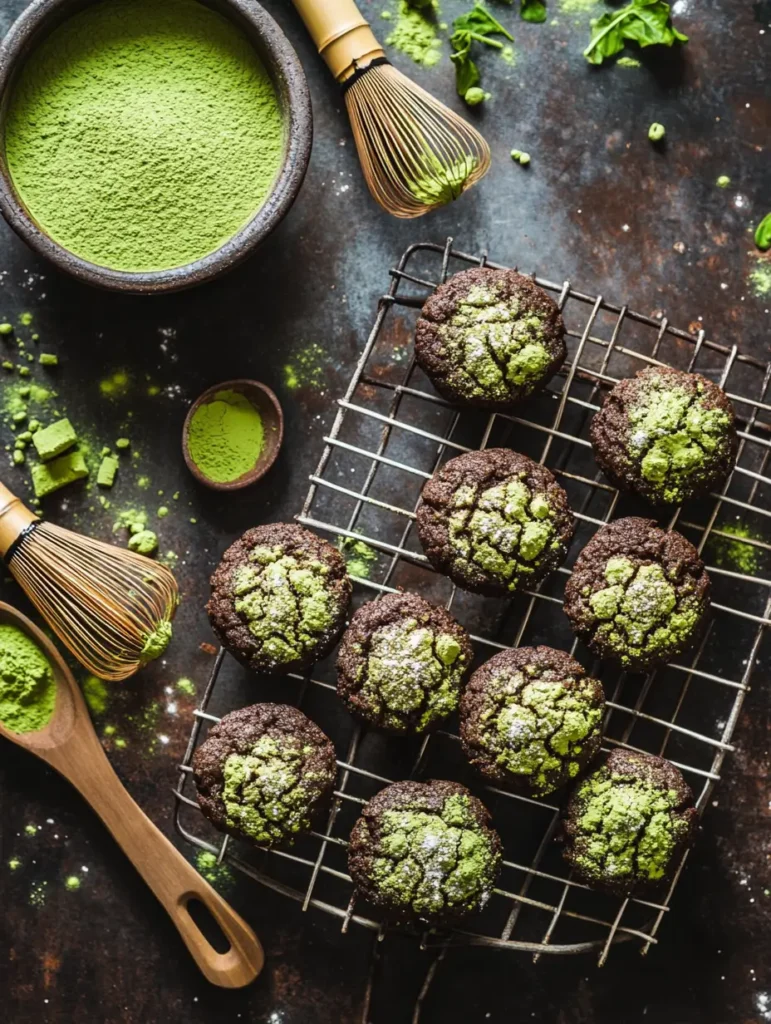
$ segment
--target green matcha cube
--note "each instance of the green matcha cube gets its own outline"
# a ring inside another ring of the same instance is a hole
[[[97,476],[97,485],[109,488],[113,486],[119,467],[119,462],[115,457],[105,456],[100,464]]]
[[[49,353],[41,353],[39,357],[39,364],[47,366],[54,366],[58,365],[58,359],[57,355]]]
[[[88,475],[88,470],[83,455],[79,452],[73,452],[46,463],[32,465],[32,481],[35,493],[38,498],[44,497],[53,492]]]
[[[72,446],[77,440],[77,436],[69,420],[65,418],[54,423],[43,429],[36,431],[33,438],[34,444],[41,459],[45,462],[56,457]]]

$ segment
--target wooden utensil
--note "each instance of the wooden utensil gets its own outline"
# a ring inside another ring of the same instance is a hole
[[[0,553],[12,574],[50,627],[81,663],[100,679],[122,681],[163,651],[171,635],[171,622],[178,604],[177,582],[168,568],[140,554],[78,534],[38,518],[0,482]],[[153,636],[163,636],[162,644],[152,644]]]
[[[369,25],[352,0],[292,0],[324,60],[342,88],[363,172],[372,195],[388,213],[401,218],[417,217],[452,200],[483,177],[490,167],[491,154],[487,142],[469,123],[389,64]]]
[[[52,666],[56,684],[56,702],[53,717],[45,729],[29,733],[14,733],[0,724],[0,734],[39,757],[58,771],[75,786],[100,817],[168,913],[199,968],[211,983],[227,988],[240,988],[252,982],[263,968],[264,954],[259,941],[252,930],[183,857],[131,798],[113,770],[94,731],[83,697],[69,669],[53,643],[26,617],[7,604],[0,602],[0,623],[12,625],[24,632],[43,652]],[[189,901],[200,901],[212,916],[231,946],[226,953],[217,952],[194,921],[188,908]]]

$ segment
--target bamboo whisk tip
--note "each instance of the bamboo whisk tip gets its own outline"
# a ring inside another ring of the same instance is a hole
[[[358,152],[367,184],[373,196],[386,211],[400,218],[410,218],[420,216],[457,198],[488,172],[491,158],[489,146],[480,133],[464,119],[386,62],[373,62],[354,76],[345,88],[346,103]]]

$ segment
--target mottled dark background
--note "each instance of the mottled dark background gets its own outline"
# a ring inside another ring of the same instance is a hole
[[[173,688],[179,676],[192,677],[200,694],[212,657],[198,646],[212,639],[203,611],[207,576],[226,543],[248,525],[296,514],[337,396],[350,374],[391,265],[410,242],[454,237],[467,252],[487,247],[495,259],[584,287],[647,313],[664,309],[679,326],[703,320],[711,337],[766,359],[769,352],[771,262],[755,253],[749,228],[771,208],[769,55],[771,2],[742,0],[677,0],[677,25],[692,37],[687,47],[645,59],[643,67],[590,69],[581,56],[591,14],[565,11],[566,0],[547,0],[552,24],[526,25],[501,4],[501,17],[515,30],[516,67],[485,57],[482,71],[495,99],[475,115],[493,147],[493,169],[483,184],[457,204],[417,223],[390,221],[365,193],[341,103],[288,1],[269,0],[268,6],[296,46],[311,81],[316,130],[312,163],[302,195],[284,224],[248,264],[220,283],[175,297],[133,300],[94,292],[65,278],[35,258],[4,226],[0,228],[0,318],[32,312],[42,347],[61,356],[55,382],[64,409],[105,443],[128,431],[141,457],[116,489],[112,511],[67,494],[48,509],[60,520],[108,537],[116,510],[138,502],[151,509],[179,488],[180,498],[161,527],[162,547],[177,552],[184,600],[169,657],[111,695],[96,720],[113,764],[142,808],[170,835],[174,767],[184,750],[194,699]],[[341,936],[336,923],[249,883],[222,876],[217,882],[261,935],[268,955],[265,973],[249,991],[225,994],[202,981],[173,929],[91,812],[63,781],[26,755],[3,743],[0,753],[0,1019],[16,1022],[263,1022],[267,1024],[343,1024],[360,1020],[372,945],[368,932]],[[457,950],[441,966],[425,1004],[422,1021],[725,1024],[771,1021],[768,656],[762,659],[724,773],[657,946],[645,960],[631,947],[617,950],[600,972],[591,958],[545,958],[535,967],[525,955]],[[237,499],[221,501],[195,487],[180,458],[179,433],[187,403],[206,385],[235,376],[256,376],[275,388],[286,406],[287,437],[280,463],[261,487]],[[409,939],[388,939],[376,985],[375,1024],[407,1022],[430,958]],[[449,62],[422,72],[397,55],[395,62],[450,102],[457,105]],[[100,398],[99,379],[123,367],[133,375],[130,393],[115,402]],[[667,144],[659,150],[646,141],[647,127],[654,119],[667,125]],[[0,28],[4,31],[24,6],[23,0],[0,0]],[[363,7],[384,35],[379,13],[389,3],[364,0]],[[508,159],[512,146],[532,153],[527,172]],[[443,15],[450,20],[467,5],[446,0]],[[165,390],[152,400],[145,395],[145,376]],[[2,599],[21,600],[12,585],[1,585]],[[714,186],[721,173],[733,179],[726,191]],[[64,887],[70,874],[82,880],[77,892]],[[150,490],[136,490],[139,475],[149,476]]]

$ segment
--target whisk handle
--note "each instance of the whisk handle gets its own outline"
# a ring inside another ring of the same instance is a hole
[[[342,83],[354,73],[357,65],[366,65],[376,58],[384,56],[384,52],[366,20],[358,9],[353,0],[293,0],[295,5],[318,49],[337,81]]]
[[[23,505],[23,503],[0,481],[0,557],[4,557],[19,537],[38,517]]]
[[[181,854],[136,804],[113,771],[89,722],[84,718],[84,725],[75,729],[69,740],[41,755],[75,785],[100,817],[167,912],[202,973],[212,984],[232,989],[250,984],[261,972],[264,962],[264,954],[259,940],[250,927]],[[191,905],[201,904],[216,923],[230,947],[224,952],[218,951],[201,929],[191,914]],[[82,707],[81,715],[88,715]]]

